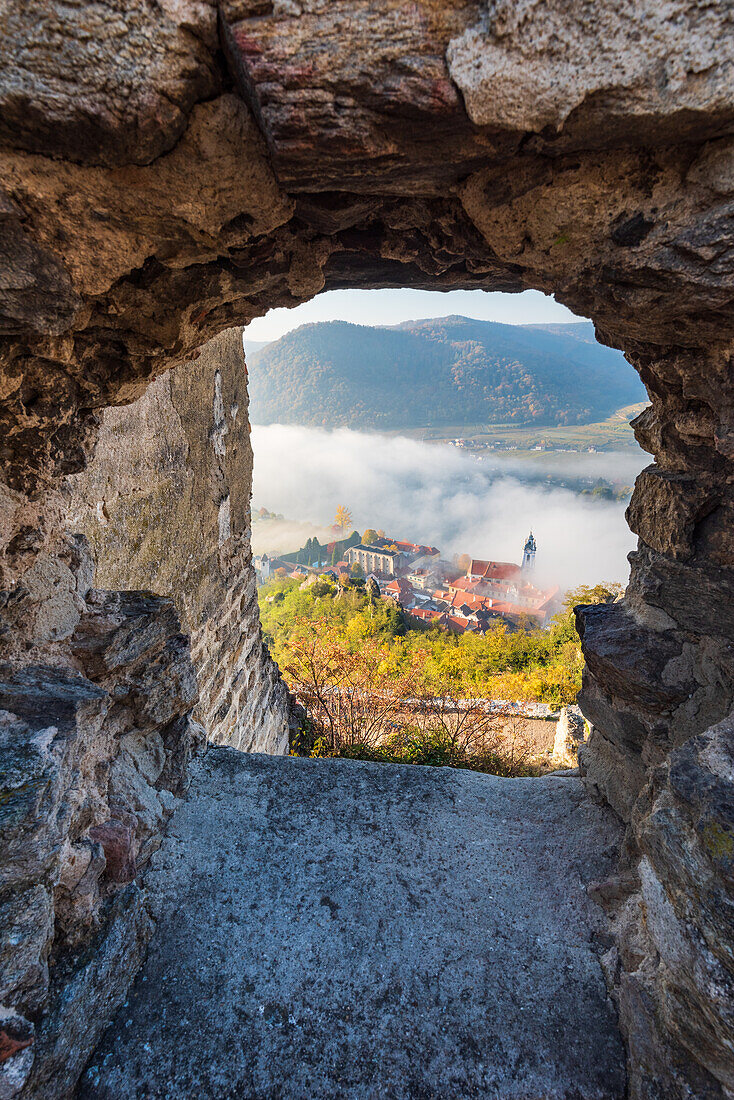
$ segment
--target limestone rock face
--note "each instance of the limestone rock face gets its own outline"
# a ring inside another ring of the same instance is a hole
[[[141,959],[151,926],[134,878],[160,842],[162,829],[184,787],[188,764],[197,736],[187,714],[196,699],[196,684],[187,646],[171,601],[147,594],[92,591],[70,642],[79,671],[46,664],[0,668],[0,844],[3,856],[0,871],[0,1001],[10,1023],[0,1016],[0,1041],[4,1033],[7,1049],[0,1063],[4,1095],[64,1097],[84,1064],[110,1011],[120,1003]]]
[[[696,1050],[699,1063],[727,1093],[734,1089],[734,991],[732,987],[731,899],[734,865],[734,722],[730,719],[688,741],[672,755],[655,778],[646,800],[636,810],[633,828],[642,857],[639,867],[645,933],[653,949],[647,952],[640,982],[649,984],[657,1011],[657,1026],[675,1045]],[[635,973],[625,979],[634,986]]]
[[[183,3],[167,0],[156,8],[114,0],[89,4],[72,1],[58,8],[38,0],[10,0],[3,13],[2,69],[6,76],[0,101],[0,138],[11,147],[47,154],[71,154],[74,161],[93,164],[146,163],[171,147],[181,135],[192,105],[218,91],[221,83],[214,57],[217,49],[216,6],[208,0]]]
[[[195,713],[210,740],[248,751],[288,752],[288,696],[280,675],[262,642],[250,543],[250,501],[252,470],[246,371],[241,329],[233,329],[210,341],[193,361],[160,376],[134,404],[105,411],[94,456],[84,473],[69,480],[73,497],[68,523],[71,531],[82,531],[89,539],[96,563],[96,583],[109,588],[145,588],[174,598],[188,633],[199,686],[199,701]]]
[[[54,714],[61,683],[87,684],[67,720],[85,745],[96,739],[113,679],[97,682],[85,666],[89,615],[106,620],[111,612],[86,601],[94,566],[84,540],[70,534],[68,476],[85,468],[104,407],[138,399],[152,377],[191,362],[207,340],[274,307],[294,305],[326,287],[426,286],[546,291],[596,323],[598,338],[623,349],[648,387],[651,405],[635,422],[636,435],[655,460],[639,479],[627,516],[639,539],[624,603],[579,612],[587,665],[581,704],[595,731],[581,753],[588,784],[628,823],[628,859],[620,902],[618,966],[609,971],[629,1039],[632,1100],[720,1098],[729,1087],[727,1006],[706,976],[732,982],[730,927],[713,964],[697,885],[650,840],[666,821],[684,851],[695,830],[674,777],[674,763],[715,726],[725,740],[734,702],[734,526],[734,99],[728,50],[732,14],[727,4],[677,0],[584,4],[573,0],[385,0],[225,0],[216,7],[204,0],[86,4],[6,3],[2,47],[8,59],[0,134],[0,423],[3,469],[0,503],[0,646],[11,677],[34,677],[28,666],[50,670],[39,682]],[[209,592],[176,557],[159,571],[194,637],[203,702],[228,729],[251,672],[245,505],[229,489],[205,514],[204,556],[216,531],[220,577]],[[136,859],[154,843],[160,740],[181,779],[186,755],[172,750],[178,727],[145,713],[157,732],[134,771],[110,766],[110,784],[138,821],[89,819],[121,894]],[[221,417],[207,394],[200,418],[187,419],[175,372],[152,392],[174,452],[214,462],[207,493],[231,456],[231,415],[223,388]],[[43,981],[43,951],[36,946],[18,962],[10,1008],[30,1023],[9,1024],[7,1043],[24,1044]],[[43,887],[28,904],[29,928],[47,927],[46,844],[27,839],[28,887]],[[105,517],[105,492],[97,493],[83,526],[111,539],[133,496],[127,485]],[[241,610],[246,646],[223,670],[206,667]],[[59,902],[66,936],[97,906],[93,889]],[[693,792],[706,788],[708,763],[694,750],[686,759]],[[675,926],[671,912],[694,929],[675,951],[663,940]],[[176,482],[180,500],[203,500],[182,467]],[[158,698],[165,663],[153,661],[144,692]],[[209,596],[225,608],[222,636],[206,616]],[[125,554],[124,566],[145,569],[143,544]],[[20,1079],[30,1058],[28,1044],[13,1054]],[[731,882],[716,870],[727,908],[732,904]],[[669,1050],[677,1050],[673,1079],[662,1070]],[[133,752],[141,737],[131,729],[121,756]],[[639,932],[638,909],[660,934]],[[216,423],[207,447],[201,442],[205,421]],[[190,601],[175,587],[193,581]]]
[[[537,133],[547,128],[559,132],[580,107],[589,106],[588,123],[595,114],[606,123],[637,137],[652,125],[665,130],[673,120],[675,137],[692,134],[697,120],[731,110],[731,78],[726,41],[732,30],[732,13],[726,5],[712,5],[691,21],[691,5],[684,0],[626,0],[597,8],[576,0],[562,5],[534,0],[488,0],[483,20],[451,41],[447,53],[450,74],[463,94],[468,114],[475,123]]]
[[[615,918],[617,943],[604,962],[616,993],[630,1051],[631,1091],[633,1095],[714,1098],[729,1096],[734,1082],[734,1002],[732,998],[731,894],[734,859],[734,724],[728,719],[686,743],[670,755],[636,805],[627,838],[623,874],[596,887],[593,893]],[[690,1064],[690,1051],[696,1051],[695,1067]]]

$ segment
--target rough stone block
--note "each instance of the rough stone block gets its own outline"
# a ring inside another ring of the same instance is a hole
[[[577,706],[562,707],[556,730],[551,761],[554,766],[562,768],[574,768],[578,765],[579,750],[584,741],[586,734],[586,726],[582,713]]]

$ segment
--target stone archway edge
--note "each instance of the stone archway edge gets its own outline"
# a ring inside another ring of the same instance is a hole
[[[734,235],[734,100],[729,50],[731,6],[680,0],[605,3],[438,0],[294,0],[72,5],[11,0],[3,17],[0,117],[2,272],[0,291],[2,482],[0,490],[5,736],[17,758],[4,781],[12,796],[12,855],[2,889],[3,920],[26,929],[27,952],[3,955],[1,1003],[18,1016],[5,1075],[44,1062],[25,1025],[50,1011],[49,967],[90,936],[122,894],[113,872],[145,858],[196,734],[186,718],[193,673],[186,642],[169,603],[136,604],[115,593],[94,593],[89,549],[68,533],[69,476],[83,469],[96,437],[98,411],[140,397],[151,378],[175,366],[184,387],[206,342],[274,306],[292,305],[327,287],[400,285],[545,290],[596,322],[598,337],[624,349],[647,385],[652,404],[635,423],[638,440],[656,459],[638,481],[627,518],[640,539],[624,603],[581,613],[587,667],[582,704],[594,727],[585,762],[587,781],[628,823],[621,876],[599,888],[618,928],[607,969],[629,1047],[632,1097],[719,1098],[732,1090],[732,933],[717,914],[731,904],[731,740],[734,565],[732,486]],[[53,772],[53,795],[71,808],[50,861],[29,814]],[[248,678],[220,684],[213,669],[210,688],[225,721]],[[216,499],[216,532],[242,531],[231,492]],[[249,599],[245,572],[228,592],[227,615]],[[152,656],[147,671],[131,641],[138,630]],[[66,734],[57,741],[45,735],[60,707]],[[139,702],[146,694],[168,700],[155,714]],[[13,909],[6,892],[14,883],[26,901]],[[248,431],[243,414],[227,445]],[[222,428],[212,406],[212,441]]]

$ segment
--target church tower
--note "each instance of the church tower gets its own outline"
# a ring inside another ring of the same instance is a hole
[[[533,569],[535,564],[536,544],[532,531],[531,531],[525,544],[523,553],[522,568],[523,571],[529,571]]]

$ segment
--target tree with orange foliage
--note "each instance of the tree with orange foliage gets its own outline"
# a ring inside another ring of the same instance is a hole
[[[470,567],[471,563],[471,559],[469,555],[465,554],[462,554],[456,557],[456,564],[463,572],[467,573]]]
[[[289,644],[289,660],[283,671],[297,699],[306,710],[315,732],[324,739],[329,752],[337,756],[341,750],[358,745],[373,747],[396,729],[407,699],[415,694],[418,687],[410,675],[403,675],[397,681],[386,671],[388,651],[385,646],[368,638],[356,654],[319,629],[318,625],[305,620],[298,620]]]
[[[487,704],[485,700],[460,698],[447,681],[437,684],[434,674],[428,677],[425,650],[416,651],[398,676],[389,668],[390,648],[374,639],[365,639],[357,653],[319,628],[319,624],[301,618],[295,625],[289,644],[288,660],[283,669],[291,690],[307,715],[307,730],[295,740],[294,751],[301,753],[466,768],[510,776],[528,774],[533,747],[524,734],[524,721],[518,715]]]

